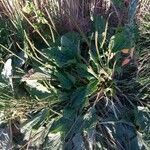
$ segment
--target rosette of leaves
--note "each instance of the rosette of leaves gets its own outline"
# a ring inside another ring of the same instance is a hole
[[[126,138],[123,138],[126,133],[129,141],[131,140],[130,146],[137,144],[137,139],[135,127],[133,122],[136,122],[132,109],[135,110],[134,107],[124,107],[123,101],[129,101],[128,97],[124,94],[133,91],[134,87],[134,82],[129,87],[130,80],[118,82],[119,78],[115,78],[115,73],[122,72],[122,67],[120,67],[120,55],[118,55],[123,48],[131,48],[132,43],[128,37],[128,33],[125,28],[110,38],[107,33],[108,24],[100,17],[98,16],[94,18],[93,25],[93,31],[88,38],[82,37],[79,33],[72,32],[64,34],[60,39],[60,43],[57,43],[53,46],[46,49],[42,49],[41,52],[48,57],[47,64],[52,66],[49,68],[45,65],[43,68],[36,65],[36,69],[41,71],[40,73],[36,73],[26,78],[20,78],[21,82],[25,82],[25,87],[30,95],[30,98],[35,101],[34,105],[40,103],[36,108],[32,107],[27,113],[29,118],[22,126],[22,131],[26,133],[25,140],[30,141],[29,143],[27,142],[28,147],[38,146],[39,149],[47,147],[51,149],[92,149],[93,147],[100,148],[104,148],[119,149],[128,147],[128,145],[122,145],[126,143]],[[81,46],[84,41],[87,46],[81,50]],[[86,58],[81,54],[87,53]],[[119,94],[124,97],[118,97]]]
[[[116,95],[117,88],[116,85],[115,80],[113,80],[114,69],[114,65],[110,65],[110,60],[111,62],[114,47],[111,40],[108,48],[106,48],[107,44],[105,42],[107,32],[104,26],[105,32],[98,30],[94,34],[95,41],[90,39],[91,40],[88,44],[88,50],[84,53],[88,53],[88,58],[81,57],[81,51],[80,46],[84,39],[77,33],[68,33],[62,36],[60,40],[60,44],[57,46],[42,50],[49,58],[52,63],[53,61],[52,73],[51,75],[53,80],[49,83],[57,89],[58,99],[59,102],[51,106],[51,114],[56,113],[53,117],[55,117],[54,121],[49,129],[50,133],[47,138],[45,145],[49,144],[52,148],[56,144],[58,148],[72,149],[74,144],[76,148],[86,147],[85,146],[89,147],[93,144],[96,139],[96,136],[94,136],[93,142],[88,145],[85,144],[88,138],[92,138],[91,135],[96,133],[96,126],[98,123],[98,117],[97,112],[101,112],[99,114],[108,113],[108,109],[114,118],[118,119],[118,113],[113,101],[113,99]],[[105,109],[99,109],[98,103],[104,103],[100,105]],[[77,138],[81,138],[81,142],[76,143]],[[104,118],[105,115],[99,115],[100,117]],[[53,142],[56,137],[58,142]],[[118,39],[113,41],[117,44]],[[99,26],[95,26],[96,29]],[[35,121],[34,127],[35,125],[37,122]]]

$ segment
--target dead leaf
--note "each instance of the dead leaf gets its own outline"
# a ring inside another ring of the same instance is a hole
[[[129,54],[130,49],[123,49],[120,51],[124,54]]]
[[[127,65],[130,63],[131,59],[127,58],[125,58],[122,63],[122,66]]]

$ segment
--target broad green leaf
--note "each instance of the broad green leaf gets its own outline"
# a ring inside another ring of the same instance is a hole
[[[73,108],[78,108],[78,109],[82,108],[83,104],[84,105],[86,98],[87,94],[86,96],[86,88],[88,87],[84,86],[83,87],[79,87],[75,90],[71,96],[71,103]]]
[[[71,103],[72,103],[74,108],[78,108],[82,107],[85,103],[88,97],[89,96],[93,94],[93,93],[97,91],[99,81],[95,79],[94,79],[86,86],[80,87],[75,90],[71,96]]]
[[[124,30],[122,31],[117,33],[113,36],[111,38],[109,44],[109,49],[113,50],[111,51],[113,52],[117,52],[123,49],[127,48],[131,48],[131,42],[129,37],[128,36],[127,32]]]
[[[54,62],[57,66],[61,67],[76,63],[76,61],[74,57],[75,56],[71,57],[70,56],[69,52],[65,51],[67,52],[63,52],[60,47],[56,48],[58,47],[54,47],[52,48],[45,49],[43,50],[45,54],[45,55],[49,56],[50,60]]]
[[[64,34],[61,38],[61,50],[64,54],[69,56],[69,57],[73,59],[73,58],[77,56],[79,51],[79,46],[81,38],[79,33],[71,32]]]
[[[76,82],[76,78],[67,72],[66,73],[66,74],[68,78],[72,83],[73,84],[77,83]]]
[[[65,107],[63,111],[63,117],[67,119],[69,120],[67,121],[71,120],[70,121],[74,120],[77,116],[77,114],[75,113],[77,113],[75,109],[71,109],[73,108],[71,107],[67,106],[69,107]]]
[[[81,64],[77,63],[76,66],[76,71],[79,77],[89,79],[93,76],[88,70],[88,66],[84,64]]]
[[[68,89],[69,90],[73,85],[72,81],[68,78],[67,74],[62,73],[59,71],[55,72],[54,75],[58,78],[56,79],[60,82],[60,86],[65,89]]]
[[[61,136],[64,137],[65,137],[65,136],[70,129],[74,121],[73,119],[75,118],[71,118],[67,117],[64,115],[63,117],[56,119],[55,120],[50,131],[52,133],[61,133]]]

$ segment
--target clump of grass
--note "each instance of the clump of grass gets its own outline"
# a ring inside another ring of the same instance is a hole
[[[142,50],[142,45],[144,49],[144,47],[147,47],[149,49],[148,43],[149,43],[150,27],[150,13],[149,15],[150,7],[150,1],[148,0],[142,0],[139,6],[139,11],[137,15],[137,21],[139,28],[139,30],[140,38],[138,43],[140,44],[137,46],[140,46]]]
[[[27,0],[23,1],[18,1],[18,0],[10,2],[11,1],[6,0],[6,1],[2,0],[1,5],[3,13],[7,16],[12,17],[16,17],[14,16],[19,15],[20,12],[18,12],[23,10],[26,15],[27,15],[29,20],[33,23],[32,21],[34,21],[36,17],[38,17],[38,21],[37,19],[36,22],[40,22],[40,18],[43,14],[42,20],[45,19],[47,20],[51,28],[55,30],[57,29],[60,32],[64,30],[65,31],[75,31],[73,30],[81,31],[85,33],[87,33],[90,29],[91,28],[90,17],[93,17],[93,15],[102,15],[106,17],[107,18],[110,13],[113,13],[111,19],[112,17],[112,22],[116,22],[115,26],[124,22],[125,18],[127,18],[127,7],[126,9],[123,2],[121,2],[108,0],[99,0],[93,1],[83,0],[81,4],[80,0],[74,1],[69,1],[65,0],[59,1],[48,0],[43,3],[42,1],[40,2],[36,0],[32,2]]]

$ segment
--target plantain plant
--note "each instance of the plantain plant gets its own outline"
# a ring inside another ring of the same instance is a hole
[[[0,107],[2,114],[2,120],[8,121],[12,134],[8,142],[15,142],[16,145],[11,143],[14,148],[22,148],[55,149],[110,149],[148,149],[149,139],[149,105],[147,104],[148,94],[148,86],[144,86],[144,82],[140,76],[145,71],[141,70],[139,76],[137,76],[138,70],[137,61],[134,54],[135,48],[135,35],[134,22],[130,19],[128,25],[116,28],[112,34],[109,29],[109,17],[106,21],[102,16],[96,15],[91,17],[91,30],[86,34],[82,32],[69,32],[59,36],[58,37],[53,25],[51,26],[42,12],[35,7],[33,3],[28,2],[26,6],[20,12],[19,21],[12,18],[11,25],[15,26],[15,30],[17,39],[15,42],[18,51],[10,49],[8,39],[4,39],[5,43],[0,43],[2,54],[6,52],[12,54],[1,66],[2,72],[7,72],[4,66],[9,65],[12,71],[10,76],[6,76],[6,73],[2,73],[3,77],[0,81]],[[43,27],[46,24],[51,29],[47,31],[51,36],[44,32]],[[134,18],[134,13],[129,12],[130,17]],[[29,31],[36,35],[33,39]],[[6,31],[3,26],[0,31]],[[20,126],[19,129],[15,127],[16,124]],[[131,5],[135,7],[136,1]],[[131,6],[129,11],[134,11]],[[35,17],[28,18],[31,14]],[[144,70],[148,72],[147,66]],[[16,137],[20,136],[21,141]],[[29,24],[30,28],[26,28]],[[148,136],[144,135],[148,132]],[[5,37],[1,36],[2,40]],[[24,134],[21,137],[20,133]],[[21,45],[19,42],[21,38]]]

